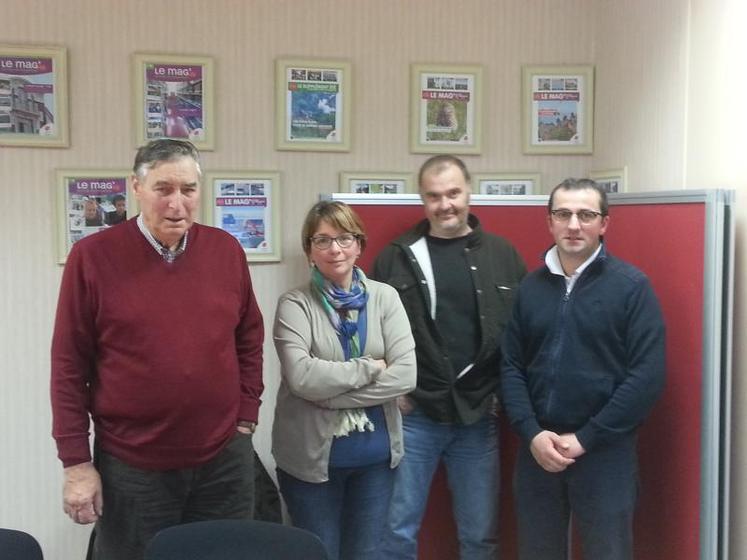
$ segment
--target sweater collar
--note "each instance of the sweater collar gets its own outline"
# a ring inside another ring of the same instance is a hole
[[[584,270],[595,268],[607,260],[608,256],[605,243],[601,242],[599,247],[595,251],[576,271],[575,276],[579,276]],[[547,269],[550,273],[558,275],[565,276],[564,272],[557,256],[557,246],[554,244],[542,254],[541,258]]]
[[[161,243],[156,239],[144,223],[142,214],[138,214],[136,221],[138,227],[140,231],[156,252],[163,257],[166,262],[173,263],[175,259],[186,251],[189,231],[185,232],[176,249],[172,250]]]

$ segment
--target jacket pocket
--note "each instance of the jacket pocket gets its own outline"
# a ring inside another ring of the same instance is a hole
[[[420,285],[412,277],[392,277],[388,283],[396,289],[404,307],[412,328],[413,332],[423,327],[425,318],[428,312],[424,304]]]
[[[497,294],[497,302],[495,310],[495,317],[498,328],[498,334],[500,335],[511,316],[511,312],[518,288],[518,283],[511,283],[495,282],[495,291]]]

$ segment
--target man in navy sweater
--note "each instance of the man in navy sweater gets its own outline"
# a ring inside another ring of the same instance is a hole
[[[503,341],[502,388],[504,404],[511,424],[523,440],[516,464],[516,496],[520,560],[566,560],[570,514],[580,534],[585,558],[596,560],[629,560],[633,558],[632,520],[638,487],[636,445],[636,431],[658,398],[664,386],[665,331],[659,304],[647,278],[640,270],[608,254],[602,240],[610,221],[606,194],[594,181],[567,179],[550,194],[547,223],[556,243],[545,255],[545,265],[527,276],[521,285]]]
[[[160,529],[185,522],[210,519],[250,517],[253,509],[253,457],[251,435],[256,424],[262,389],[263,322],[253,292],[244,252],[236,239],[224,231],[194,223],[199,206],[201,173],[196,149],[188,141],[156,140],[137,150],[132,185],[142,213],[124,223],[74,243],[62,279],[51,352],[51,393],[54,436],[64,471],[64,510],[77,524],[96,522],[95,560],[140,560],[151,537]],[[89,445],[89,424],[92,419],[95,432],[93,455]]]

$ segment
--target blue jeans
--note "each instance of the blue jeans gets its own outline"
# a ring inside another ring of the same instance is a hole
[[[395,472],[387,461],[370,466],[347,468],[329,468],[329,481],[321,483],[309,483],[298,479],[281,470],[277,470],[280,489],[287,506],[293,525],[310,531],[318,536],[325,546],[330,560],[374,560],[378,558],[380,542],[385,528],[386,516],[389,506]]]
[[[388,521],[389,527],[382,546],[381,560],[415,560],[417,556],[417,540],[433,476],[440,460],[445,464],[457,528],[461,560],[495,560],[497,552],[497,525],[499,486],[498,441],[495,416],[488,414],[476,423],[468,426],[436,423],[416,408],[412,413],[403,417],[404,444],[405,454],[397,470]]]

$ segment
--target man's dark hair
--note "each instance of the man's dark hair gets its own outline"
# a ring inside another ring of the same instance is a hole
[[[447,154],[432,156],[422,164],[418,176],[418,187],[422,187],[422,180],[425,175],[434,172],[439,173],[451,165],[458,167],[462,173],[466,183],[471,184],[471,176],[464,162],[459,158],[455,156]]]
[[[584,178],[583,179],[567,178],[559,184],[551,191],[548,203],[548,214],[553,210],[554,196],[556,192],[561,189],[566,190],[579,190],[588,189],[596,191],[599,195],[600,211],[603,216],[608,216],[608,201],[606,191],[593,180]]]
[[[198,172],[201,176],[201,171],[199,163],[199,152],[193,144],[187,141],[172,139],[156,139],[139,148],[136,154],[133,169],[134,174],[141,180],[143,179],[149,170],[154,168],[159,163],[176,160],[185,157],[189,157],[193,159],[197,165]]]
[[[117,202],[122,201],[126,202],[126,198],[124,195],[118,194],[114,196],[113,195],[111,202],[113,203],[111,204],[116,204]]]

